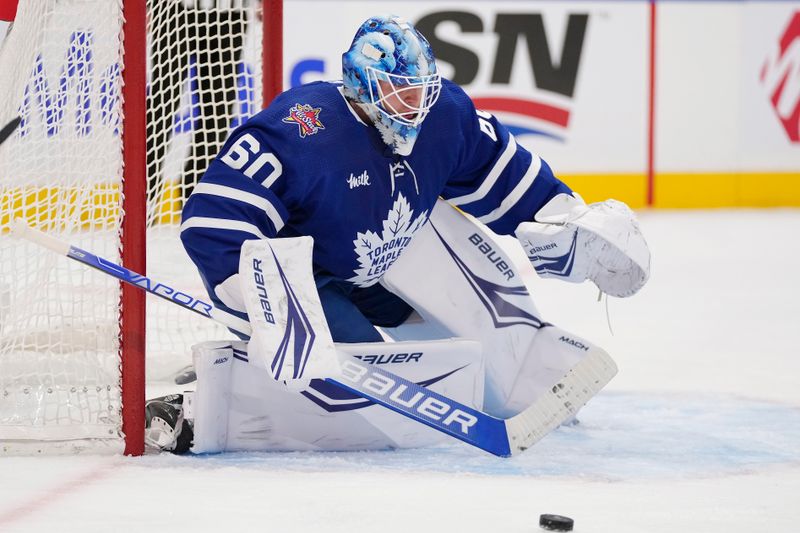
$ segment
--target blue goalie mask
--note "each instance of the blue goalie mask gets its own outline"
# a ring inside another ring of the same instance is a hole
[[[417,138],[422,123],[439,96],[441,88],[441,81],[429,43],[410,23],[397,16],[379,16],[368,19],[358,30],[348,51],[343,54],[343,89],[345,96],[364,111],[381,134],[383,141],[398,155],[409,155]]]

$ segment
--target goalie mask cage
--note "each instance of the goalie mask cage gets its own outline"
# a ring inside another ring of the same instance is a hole
[[[229,333],[214,323],[158,299],[148,299],[145,313],[145,293],[77,263],[9,236],[9,223],[13,218],[137,271],[204,295],[203,284],[179,242],[180,209],[194,184],[233,128],[277,94],[281,80],[282,2],[272,0],[217,0],[21,0],[14,23],[0,50],[0,128],[20,116],[20,127],[0,147],[0,454],[107,452],[137,455],[143,453],[145,380],[166,379],[190,362],[190,345],[203,340],[228,337]]]

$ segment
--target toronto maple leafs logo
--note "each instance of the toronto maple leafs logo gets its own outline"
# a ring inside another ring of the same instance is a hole
[[[361,287],[368,287],[378,282],[391,265],[395,262],[416,232],[424,225],[428,218],[428,211],[424,211],[414,218],[414,214],[406,198],[400,192],[382,225],[382,231],[380,235],[370,230],[363,233],[359,232],[354,241],[355,249],[360,267],[354,270],[355,276],[347,280]]]
[[[299,134],[302,139],[309,135],[314,135],[320,130],[325,128],[318,117],[321,112],[321,108],[314,108],[308,104],[301,105],[298,103],[290,108],[288,117],[283,117],[282,122],[291,124],[294,123],[299,126]]]

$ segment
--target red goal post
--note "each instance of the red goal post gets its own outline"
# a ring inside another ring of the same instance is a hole
[[[0,454],[103,452],[143,453],[144,403],[147,383],[163,381],[188,363],[191,343],[211,338],[226,338],[228,332],[163,303],[144,299],[144,293],[105,279],[101,275],[8,237],[9,221],[20,217],[33,227],[59,236],[141,273],[148,272],[203,294],[202,283],[180,247],[178,237],[181,205],[231,129],[272,99],[282,88],[282,1],[276,0],[199,0],[30,0],[20,2],[15,21],[0,50],[0,120],[4,125],[17,116],[23,119],[17,131],[0,148]]]

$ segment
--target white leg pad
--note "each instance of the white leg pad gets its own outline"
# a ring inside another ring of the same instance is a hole
[[[193,346],[193,357],[197,380],[196,390],[193,396],[193,414],[195,419],[193,452],[200,453],[223,451],[226,447],[229,411],[231,402],[231,383],[234,355],[232,342],[228,341],[217,342],[211,341]]]
[[[555,326],[547,326],[539,330],[525,356],[516,378],[513,382],[504,405],[495,409],[501,417],[510,417],[524,410],[566,375],[589,351],[591,344],[586,340],[575,336]]]
[[[447,437],[423,425],[325,382],[316,379],[300,389],[296,380],[290,387],[274,380],[260,362],[249,363],[245,342],[205,342],[193,348],[198,381],[194,401],[195,454],[228,451],[357,450],[417,447],[443,442]],[[484,366],[479,344],[474,341],[452,339],[422,342],[338,344],[337,349],[411,380],[480,410],[483,400]]]
[[[473,339],[481,343],[486,360],[486,412],[500,415],[509,399],[512,385],[543,323],[531,297],[522,280],[522,275],[510,257],[489,231],[440,199],[432,212],[429,223],[421,229],[383,278],[382,284],[413,306],[426,321],[456,337]]]
[[[423,227],[386,274],[382,282],[385,287],[411,304],[427,322],[455,337],[474,339],[481,344],[486,363],[485,411],[498,417],[509,417],[525,409],[544,392],[558,382],[588,352],[579,346],[590,346],[589,342],[546,323],[541,317],[523,281],[523,275],[535,275],[529,262],[517,266],[492,233],[445,202],[440,200],[432,212],[429,224]]]

